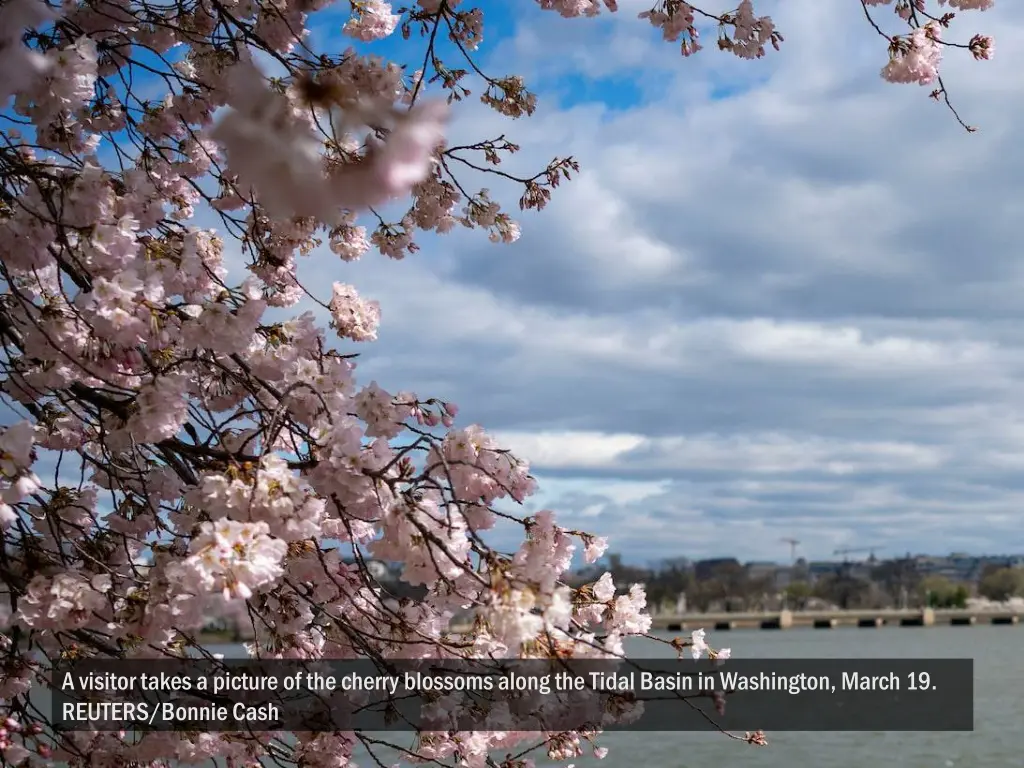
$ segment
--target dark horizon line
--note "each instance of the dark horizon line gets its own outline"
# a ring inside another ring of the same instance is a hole
[[[633,567],[648,567],[674,561],[685,562],[692,564],[705,562],[734,560],[743,565],[754,564],[789,566],[800,561],[808,563],[862,563],[871,562],[870,551],[868,557],[854,557],[846,558],[833,554],[828,557],[818,558],[798,556],[794,559],[746,559],[733,555],[719,555],[696,557],[685,555],[666,556],[644,559],[644,565],[639,565],[637,560],[622,553],[615,552],[607,554],[594,563],[585,567],[594,567],[608,563],[608,554],[620,556],[622,565]],[[885,556],[875,555],[874,562],[904,561],[909,559],[926,558],[944,559],[961,558],[984,560],[1020,560],[1024,563],[1024,553],[989,553],[981,554],[959,551],[955,551],[945,554],[921,553],[907,553],[895,556],[891,555]]]

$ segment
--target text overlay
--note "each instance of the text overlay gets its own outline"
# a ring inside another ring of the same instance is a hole
[[[59,666],[53,676],[54,723],[64,730],[203,730],[207,731],[340,730],[405,731],[470,730],[558,731],[589,729],[655,731],[749,730],[800,731],[964,731],[973,730],[973,659],[731,660],[724,662],[677,660],[330,660],[128,660],[80,661]]]

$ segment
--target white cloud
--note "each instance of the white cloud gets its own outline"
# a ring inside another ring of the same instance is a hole
[[[869,472],[933,471],[947,462],[943,450],[927,446],[893,442],[851,442],[778,434],[715,435],[711,434],[649,438],[633,434],[604,434],[592,432],[547,432],[519,433],[505,432],[498,435],[507,446],[520,455],[530,457],[531,465],[540,470],[607,470],[612,474],[626,475],[640,471],[684,472],[688,471],[737,472],[760,474],[811,472],[841,475]]]
[[[731,324],[723,328],[725,340],[737,354],[759,360],[781,363],[808,363],[839,369],[844,372],[869,369],[877,375],[899,374],[915,370],[932,371],[943,370],[954,373],[983,365],[989,366],[996,362],[997,351],[984,342],[940,342],[896,336],[868,339],[860,328],[847,325],[827,325],[808,323],[783,323],[761,319]]]
[[[531,433],[506,433],[496,433],[502,443],[519,455],[529,458],[532,466],[548,469],[585,469],[614,467],[617,460],[625,454],[642,446],[645,438],[638,435],[607,435],[593,432]]]

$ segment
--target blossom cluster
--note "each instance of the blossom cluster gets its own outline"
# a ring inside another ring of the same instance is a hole
[[[882,77],[889,82],[926,85],[931,85],[939,80],[944,46],[949,45],[943,41],[943,30],[948,27],[955,14],[950,12],[938,18],[928,13],[922,0],[863,0],[866,12],[872,6],[893,6],[898,17],[911,26],[911,32],[900,35],[894,35],[889,38],[889,61],[882,70]],[[989,60],[994,54],[994,43],[991,37],[979,34],[974,36],[966,46],[977,60]],[[938,0],[938,6],[947,6],[958,11],[984,11],[994,7],[994,0]],[[941,89],[935,93],[945,92]]]
[[[232,616],[252,627],[251,653],[270,658],[616,657],[652,627],[644,588],[603,577],[572,589],[565,578],[577,554],[593,564],[608,547],[603,538],[560,526],[553,512],[516,513],[536,488],[529,466],[477,425],[458,425],[456,404],[357,380],[350,346],[375,340],[383,309],[347,282],[328,280],[330,294],[300,281],[300,263],[323,245],[344,265],[374,250],[397,260],[416,252],[418,237],[462,227],[483,230],[493,242],[513,243],[521,229],[485,188],[472,193],[450,171],[459,164],[489,170],[519,149],[504,136],[454,148],[445,142],[450,105],[468,97],[467,71],[484,78],[480,100],[505,117],[529,116],[537,103],[522,79],[444,63],[440,46],[465,58],[483,42],[483,14],[460,0],[424,0],[400,9],[383,0],[354,0],[342,32],[357,45],[424,32],[419,71],[354,48],[314,52],[313,18],[330,0],[202,0],[164,5],[143,0],[65,0],[58,10],[41,0],[0,0],[0,345],[0,391],[7,416],[0,430],[0,589],[3,593],[0,756],[5,763],[46,760],[72,765],[197,763],[211,758],[251,767],[270,759],[323,768],[347,767],[356,749],[375,745],[359,732],[278,734],[148,733],[55,733],[27,698],[60,659],[97,657],[154,658],[200,652],[204,616]],[[665,0],[641,15],[688,54],[698,50],[701,18],[719,25],[719,48],[751,60],[783,41],[773,22],[745,0],[733,11],[715,15],[678,0]],[[429,734],[406,757],[479,768],[493,751],[527,750],[531,733]],[[936,76],[941,24],[928,22],[893,42],[890,80],[925,82]],[[500,176],[522,186],[521,208],[542,209],[556,186],[579,167],[563,157],[531,177]],[[541,743],[549,759],[568,762],[595,748],[593,732],[548,734]],[[613,0],[537,0],[540,7],[570,18],[617,11]],[[370,556],[398,565],[407,594],[393,595],[366,564]],[[520,526],[522,540],[507,553],[491,545],[500,519]],[[716,657],[701,632],[670,647]],[[992,41],[976,36],[969,49],[976,58],[991,57]],[[957,10],[985,9],[991,2],[948,0]]]

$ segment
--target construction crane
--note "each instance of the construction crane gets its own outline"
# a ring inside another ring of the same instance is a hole
[[[839,548],[834,551],[833,555],[843,555],[845,560],[848,554],[863,552],[870,552],[869,560],[874,560],[875,558],[874,551],[884,549],[884,547],[876,546],[871,547]]]
[[[800,541],[794,538],[785,537],[779,540],[790,545],[791,557],[791,561],[795,563],[796,559],[796,551],[797,547],[800,543]]]

